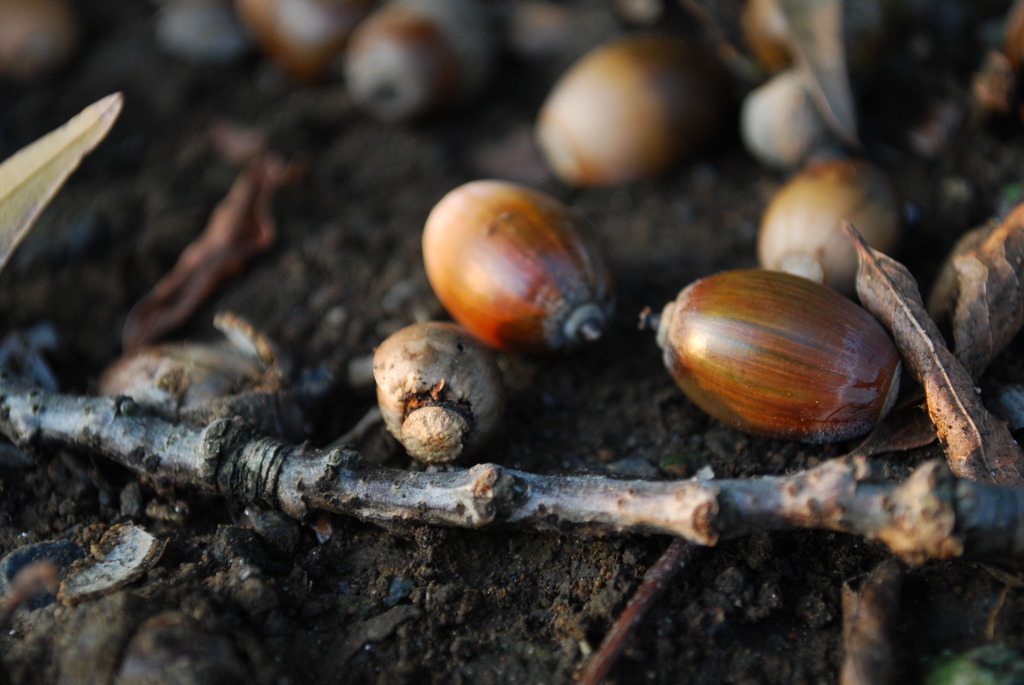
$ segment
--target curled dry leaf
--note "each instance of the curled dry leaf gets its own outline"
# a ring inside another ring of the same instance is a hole
[[[20,150],[0,164],[0,271],[4,267],[10,256],[48,203],[85,156],[103,140],[116,120],[122,108],[123,98],[120,92],[105,97],[89,106],[65,124]]]
[[[994,357],[1006,347],[1024,324],[1024,204],[1020,204],[997,226],[984,226],[965,235],[957,245],[941,271],[929,301],[929,312],[936,321],[949,321],[957,357],[974,379],[978,378]]]
[[[978,71],[971,76],[971,98],[972,118],[976,123],[982,122],[991,115],[1006,115],[1012,111],[1014,96],[1017,86],[1017,75],[1010,61],[1005,54],[991,49],[986,55]]]
[[[797,64],[829,129],[848,145],[859,149],[856,110],[848,73],[842,33],[843,7],[842,0],[779,0],[779,4],[786,18],[797,59]]]
[[[270,152],[254,160],[238,178],[226,197],[215,208],[203,233],[183,251],[175,267],[155,285],[153,290],[136,303],[128,315],[123,332],[122,345],[125,350],[132,350],[163,335],[183,323],[223,281],[239,273],[254,255],[269,248],[276,238],[276,227],[270,212],[270,203],[275,191],[297,178],[299,168]]]
[[[234,164],[243,165],[257,158],[267,150],[268,134],[266,129],[255,126],[248,126],[233,120],[221,118],[211,122],[207,129],[207,136],[212,147],[220,157]]]
[[[867,458],[881,454],[910,450],[931,444],[936,438],[935,428],[928,414],[924,409],[921,395],[912,398],[893,409],[849,455]]]
[[[893,634],[903,576],[900,564],[894,559],[890,558],[875,568],[865,580],[859,591],[855,590],[847,583],[842,586],[843,640],[844,656],[839,685],[866,685],[891,682],[894,669],[893,656]]]
[[[847,221],[843,226],[857,247],[860,264],[857,281],[858,294],[863,304],[889,329],[909,371],[924,388],[930,417],[944,446],[950,468],[957,476],[979,481],[1009,484],[1019,487],[1024,485],[1024,455],[1005,426],[987,411],[978,396],[973,382],[967,371],[947,348],[936,324],[926,313],[916,281],[903,265],[870,247]]]

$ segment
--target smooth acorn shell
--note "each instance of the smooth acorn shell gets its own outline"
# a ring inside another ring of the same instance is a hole
[[[357,25],[370,11],[377,0],[235,0],[235,9],[240,20],[247,26],[262,49],[295,79],[305,82],[317,81],[323,77],[335,57],[340,53]]]
[[[347,88],[355,104],[380,119],[393,121],[412,118],[452,107],[468,100],[480,90],[491,72],[496,47],[488,4],[477,0],[391,0],[376,11],[357,28],[346,51],[344,68]]]
[[[559,79],[540,110],[535,132],[538,144],[549,166],[562,181],[573,186],[610,186],[656,175],[705,147],[721,123],[726,101],[726,74],[714,57],[699,45],[671,35],[641,34],[624,37],[601,46],[583,57]]]
[[[812,157],[833,152],[840,148],[840,144],[828,130],[812,99],[801,74],[792,68],[778,74],[745,96],[741,109],[741,135],[746,148],[761,164],[786,171],[796,168]]]
[[[898,389],[899,356],[886,331],[868,312],[829,288],[786,273],[752,269],[723,272],[691,283],[662,313],[658,333],[666,367],[687,396],[708,414],[737,429],[756,434],[815,443],[843,440],[868,432],[890,407]]]
[[[786,271],[817,280],[847,295],[854,294],[858,260],[853,244],[840,228],[845,219],[852,223],[873,248],[889,254],[897,244],[901,231],[899,201],[891,183],[884,173],[866,161],[843,158],[836,158],[811,163],[779,189],[762,216],[758,240],[758,260],[762,267]]]
[[[602,253],[590,237],[591,225],[581,216],[547,194],[514,183],[492,180],[469,182],[449,192],[431,211],[423,233],[423,252],[427,276],[436,295],[454,319],[487,344],[502,350],[537,352],[572,347],[600,336],[615,306],[611,278]]]

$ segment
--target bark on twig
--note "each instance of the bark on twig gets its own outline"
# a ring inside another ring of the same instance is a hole
[[[899,597],[902,584],[902,570],[898,562],[890,558],[875,568],[865,581],[859,592],[844,584],[842,591],[843,631],[844,658],[840,676],[840,685],[883,685],[892,682],[893,666],[893,645],[892,636]]]
[[[761,531],[807,528],[846,532],[880,542],[910,564],[961,555],[1024,560],[1024,490],[956,479],[940,461],[923,463],[904,483],[880,482],[881,466],[860,458],[838,458],[797,474],[738,480],[653,481],[588,475],[538,475],[484,463],[467,470],[437,473],[408,472],[362,464],[357,452],[346,447],[322,451],[307,445],[289,445],[262,435],[238,419],[220,419],[203,428],[191,428],[142,414],[129,398],[87,398],[25,390],[0,382],[0,431],[22,449],[71,448],[106,457],[152,480],[159,487],[181,487],[280,510],[296,518],[321,510],[371,521],[477,528],[504,525],[596,533],[669,533],[703,546]]]

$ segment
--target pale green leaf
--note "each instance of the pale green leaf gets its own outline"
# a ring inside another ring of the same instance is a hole
[[[120,93],[114,93],[90,105],[65,124],[18,151],[0,165],[0,271],[4,267],[14,250],[24,237],[38,216],[83,158],[106,136],[122,108],[123,98]]]

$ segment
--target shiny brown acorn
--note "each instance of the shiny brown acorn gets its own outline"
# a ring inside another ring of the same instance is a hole
[[[678,37],[661,34],[637,34],[614,40],[585,55],[560,78],[541,108],[536,125],[536,136],[539,148],[554,173],[567,184],[578,186],[605,186],[624,183],[661,173],[677,162],[705,147],[721,123],[727,99],[727,75],[713,56],[699,45]]]
[[[304,82],[316,81],[323,77],[335,57],[340,54],[356,26],[371,10],[377,0],[235,0],[235,7],[238,17],[248,28],[263,50],[294,78]]]
[[[505,181],[481,180],[467,183],[449,192],[432,210],[426,222],[423,237],[423,253],[427,276],[437,297],[455,320],[484,342],[501,350],[540,352],[573,347],[601,336],[615,307],[611,279],[603,254],[589,236],[593,229],[585,219],[545,193]]]
[[[758,240],[758,258],[761,266],[793,273],[821,282],[847,295],[854,294],[858,261],[853,245],[840,228],[842,221],[850,221],[874,249],[888,253],[896,246],[901,232],[900,209],[896,193],[885,173],[866,161],[846,158],[835,158],[810,163],[783,186],[772,199],[762,216]]]
[[[79,39],[78,24],[66,0],[0,0],[0,78],[27,81],[52,73],[66,64],[74,51]]]
[[[410,455],[429,464],[449,463],[472,452],[487,440],[499,423],[504,403],[504,392],[501,377],[490,350],[458,325],[441,322],[428,322],[408,326],[391,335],[375,350],[373,368],[379,405],[386,428],[405,448]]]
[[[354,103],[374,116],[388,121],[408,119],[451,107],[467,101],[481,89],[491,71],[495,53],[495,42],[489,4],[480,0],[391,0],[377,10],[357,27],[345,52],[344,70],[347,88]]]
[[[698,280],[680,292],[676,300],[665,307],[658,321],[657,339],[664,352],[664,363],[677,383],[695,404],[712,416],[733,427],[755,434],[814,443],[844,440],[867,432],[892,407],[898,388],[900,358],[886,331],[868,312],[832,290],[808,280],[780,272],[752,269],[727,271]]]

